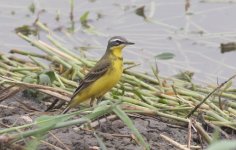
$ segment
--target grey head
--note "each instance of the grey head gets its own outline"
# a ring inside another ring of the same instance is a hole
[[[114,47],[119,47],[117,46],[125,47],[127,45],[132,45],[135,43],[131,42],[130,42],[123,37],[119,36],[115,36],[111,38],[110,39],[108,42],[108,49]]]

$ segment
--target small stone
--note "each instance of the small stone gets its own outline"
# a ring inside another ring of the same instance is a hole
[[[120,120],[116,120],[112,122],[112,127],[115,128],[120,129],[124,127],[124,123]]]

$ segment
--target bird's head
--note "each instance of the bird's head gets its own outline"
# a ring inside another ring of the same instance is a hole
[[[122,50],[125,46],[129,45],[133,45],[135,43],[130,42],[124,38],[119,36],[115,36],[111,38],[108,42],[107,51],[109,51],[113,52],[113,53],[117,51],[117,52]]]

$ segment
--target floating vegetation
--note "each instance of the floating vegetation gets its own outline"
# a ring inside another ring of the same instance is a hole
[[[24,35],[28,36],[32,34],[33,35],[37,35],[38,34],[38,30],[36,29],[32,26],[27,25],[23,25],[23,26],[15,28],[15,32],[18,33],[19,32],[23,34]]]
[[[86,11],[80,18],[80,22],[83,27],[85,28],[89,28],[90,26],[88,23],[88,21],[89,11]]]
[[[35,13],[35,10],[36,8],[34,3],[31,3],[29,7],[30,12],[33,14]]]
[[[156,59],[166,60],[174,58],[175,55],[172,53],[164,52],[166,53],[162,53],[155,56]]]
[[[236,49],[236,42],[231,42],[227,43],[222,43],[220,47],[221,47],[221,53],[227,53],[225,52],[235,51]]]

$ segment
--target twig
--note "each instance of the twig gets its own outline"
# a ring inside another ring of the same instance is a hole
[[[193,119],[193,123],[192,121],[194,127],[195,127],[197,131],[205,140],[208,144],[211,143],[212,139],[202,127],[200,124],[201,123],[199,123],[194,120]]]
[[[139,66],[141,64],[134,64],[132,65],[131,65],[123,69],[124,73],[127,69],[128,70],[135,67]]]
[[[63,90],[59,88],[46,86],[42,85],[34,84],[26,83],[12,79],[5,76],[1,76],[0,74],[0,79],[2,78],[3,80],[6,79],[5,82],[11,83],[13,84],[20,85],[24,87],[26,87],[38,89],[48,90],[56,92],[62,93],[66,95],[71,96],[71,93],[67,91]]]
[[[1,102],[6,99],[14,95],[19,92],[24,90],[24,88],[20,88],[18,87],[14,84],[0,91],[0,102]]]
[[[65,150],[63,149],[58,147],[50,143],[43,140],[41,140],[42,143],[50,147],[51,147],[55,150]]]
[[[70,100],[71,95],[70,97],[70,95],[65,95],[61,94],[56,91],[54,91],[43,89],[37,89],[36,87],[37,90],[44,93],[52,96],[57,98],[61,100],[63,100],[67,102],[71,101]]]
[[[208,121],[205,121],[203,117],[203,120],[206,125],[207,126],[208,126],[214,129],[214,130],[218,130],[226,139],[230,139],[229,135],[223,130],[219,127],[215,125]]]
[[[191,144],[191,143],[192,129],[191,131],[192,127],[192,121],[193,120],[189,119],[188,130],[188,137],[187,148],[190,148]]]
[[[236,77],[236,75],[233,75],[233,76],[228,79],[228,80],[224,82],[220,85],[217,87],[211,92],[197,105],[186,117],[186,118],[190,118],[193,113],[206,101],[209,97],[222,87],[231,80]]]
[[[201,146],[196,145],[196,146],[193,145],[191,146],[190,147],[191,150],[196,149],[198,150],[201,149]],[[186,145],[182,145],[186,147],[188,146]]]
[[[176,147],[182,150],[189,150],[191,149],[187,148],[183,145],[177,142],[166,136],[162,134],[159,135],[165,140],[169,142],[175,146]]]
[[[61,145],[62,143],[63,147],[67,150],[70,150],[60,139],[51,132],[49,130],[49,133],[52,137],[53,135],[54,140],[55,138],[57,142],[58,141]]]
[[[25,110],[33,112],[31,111],[40,111],[40,110],[33,107],[25,103],[20,100],[15,100],[22,105],[25,109]]]
[[[131,135],[121,134],[116,134],[106,133],[99,131],[95,131],[101,135],[108,135],[116,137],[124,138],[124,137],[128,138],[132,138],[133,139]],[[94,132],[94,130],[87,129],[85,128],[81,128],[81,130],[89,132]]]

